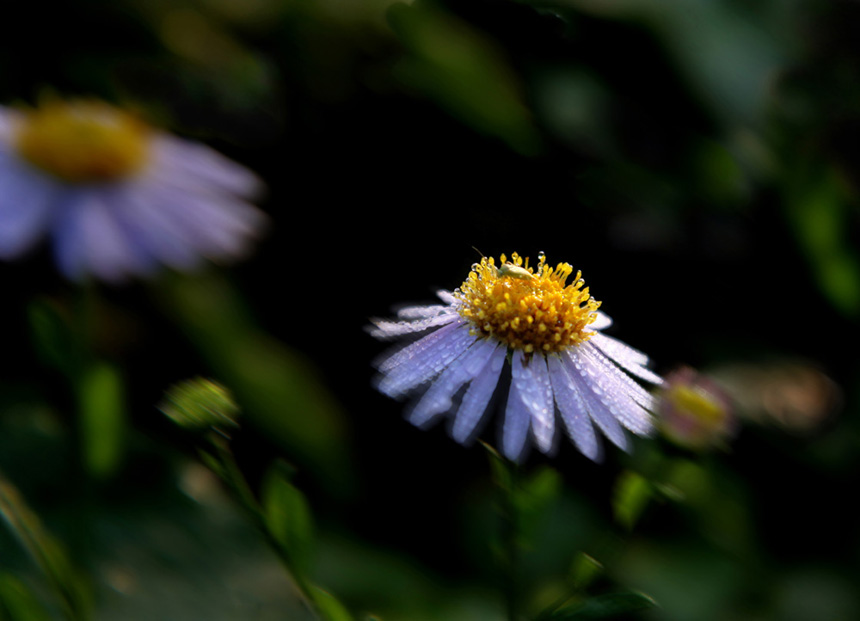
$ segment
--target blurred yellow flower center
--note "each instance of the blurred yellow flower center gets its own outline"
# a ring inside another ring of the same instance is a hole
[[[66,182],[73,183],[102,182],[118,180],[133,174],[144,164],[147,154],[147,127],[134,117],[102,102],[80,100],[71,102],[48,101],[36,109],[26,111],[16,136],[16,148],[21,157],[40,169]]]
[[[511,348],[523,350],[528,353],[537,350],[547,352],[558,351],[585,341],[593,334],[586,327],[596,319],[595,311],[601,304],[591,298],[579,271],[570,286],[564,284],[574,270],[568,263],[560,263],[554,270],[546,264],[544,254],[540,255],[537,271],[528,266],[528,258],[525,262],[514,252],[510,262],[501,254],[501,265],[497,268],[493,258],[484,258],[474,266],[468,277],[455,294],[460,301],[459,314],[474,325],[474,333],[496,338]]]
[[[714,429],[722,426],[727,416],[727,410],[722,404],[709,395],[687,385],[677,385],[670,388],[665,396],[678,411],[683,413],[687,419],[695,419],[703,428]]]

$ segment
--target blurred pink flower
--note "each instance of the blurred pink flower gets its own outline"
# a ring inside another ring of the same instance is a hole
[[[732,405],[725,391],[709,378],[688,367],[682,367],[667,375],[665,386],[658,392],[657,409],[660,429],[663,435],[675,444],[694,450],[705,450],[722,444],[735,432],[736,421]]]

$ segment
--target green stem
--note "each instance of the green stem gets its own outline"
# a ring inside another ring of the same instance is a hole
[[[520,471],[517,465],[490,449],[490,454],[497,494],[497,506],[501,522],[500,543],[498,551],[502,573],[501,579],[506,605],[508,621],[517,621],[521,618],[519,614],[522,588],[519,571],[520,559],[521,515],[515,498],[520,487]]]
[[[264,512],[244,477],[228,444],[228,438],[216,429],[208,435],[209,444],[215,448],[218,461],[223,467],[222,477],[239,501],[244,510],[249,514],[260,531],[274,550],[285,569],[289,580],[293,585],[302,602],[316,617],[320,618],[319,612],[315,603],[315,596],[311,583],[304,578],[294,567],[289,554],[269,529],[265,519]]]

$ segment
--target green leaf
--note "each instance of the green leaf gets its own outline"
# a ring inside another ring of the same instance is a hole
[[[36,300],[28,306],[28,320],[36,352],[44,363],[59,370],[64,373],[68,374],[74,369],[75,353],[75,344],[67,321],[55,305],[46,300]]]
[[[44,607],[37,596],[22,582],[12,575],[4,572],[0,577],[0,621],[51,621],[52,617]]]
[[[84,369],[78,379],[77,390],[80,429],[83,448],[83,457],[86,470],[95,477],[105,477],[115,473],[123,454],[126,425],[126,418],[123,382],[118,370],[112,365],[102,362],[97,362]]]
[[[502,51],[496,43],[458,18],[429,4],[395,4],[388,11],[388,21],[406,50],[406,54],[395,69],[396,75],[409,86],[423,92],[451,114],[480,132],[500,138],[516,151],[528,155],[536,154],[540,148],[540,139],[531,119],[531,113],[524,104],[516,76],[504,58]]]
[[[654,493],[652,485],[642,476],[630,470],[621,473],[616,483],[613,495],[613,511],[616,521],[625,528],[632,530]]]
[[[800,245],[810,261],[815,272],[817,283],[836,309],[849,316],[860,316],[860,260],[846,233],[850,230],[852,197],[846,183],[832,170],[809,163],[800,163],[785,184],[784,202],[788,218]]]
[[[634,592],[625,592],[623,593],[605,594],[590,598],[581,603],[559,609],[548,618],[552,621],[575,621],[595,619],[608,619],[653,608],[657,604],[652,598],[642,593]]]
[[[16,487],[0,473],[0,516],[39,568],[63,608],[68,619],[86,619],[92,607],[91,593],[82,573],[75,568],[63,547],[44,527],[38,517],[29,507],[21,496]]]
[[[549,466],[540,468],[528,478],[522,477],[520,481],[520,486],[514,489],[513,501],[517,509],[520,532],[519,534],[526,543],[530,541],[546,515],[548,510],[558,498],[562,489],[561,475],[554,469]]]
[[[266,528],[288,559],[292,570],[301,578],[307,575],[311,559],[311,550],[313,542],[313,524],[309,506],[304,496],[288,479],[282,466],[276,464],[268,472],[264,480],[261,497]]]
[[[353,618],[346,608],[331,594],[318,587],[314,586],[311,589],[311,594],[318,611],[325,621],[353,621]]]
[[[598,577],[603,573],[604,569],[602,564],[591,556],[581,551],[576,557],[571,564],[570,573],[570,578],[573,584],[580,590],[584,590]]]

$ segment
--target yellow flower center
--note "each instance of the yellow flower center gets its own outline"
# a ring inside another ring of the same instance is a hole
[[[15,145],[20,156],[38,168],[66,182],[77,183],[114,181],[131,175],[144,164],[147,154],[147,127],[134,117],[102,102],[81,100],[66,102],[52,100],[35,109],[24,112],[23,121],[18,128]]]
[[[521,349],[528,353],[537,350],[547,352],[557,351],[588,340],[592,334],[586,327],[596,319],[595,311],[601,304],[591,298],[579,271],[570,286],[564,284],[574,269],[569,264],[560,262],[554,270],[546,264],[545,256],[541,253],[536,271],[528,266],[528,258],[525,262],[514,252],[509,263],[501,254],[501,267],[496,267],[493,257],[483,258],[473,269],[455,294],[460,302],[459,312],[461,316],[471,322],[476,335],[492,336],[514,349]]]

